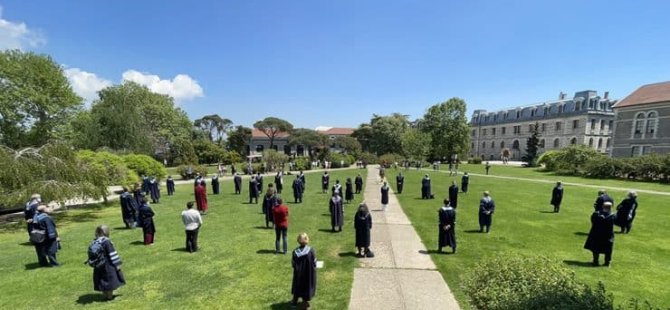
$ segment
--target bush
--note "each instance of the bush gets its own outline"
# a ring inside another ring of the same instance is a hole
[[[88,150],[83,150],[76,153],[77,157],[84,169],[87,169],[90,177],[90,182],[96,186],[100,191],[101,196],[105,197],[107,194],[107,187],[114,185],[129,186],[138,180],[138,176],[133,170],[129,169],[121,156],[108,152],[95,152]]]
[[[167,174],[167,170],[165,168],[162,164],[151,157],[146,155],[136,154],[123,155],[123,159],[126,164],[128,168],[134,171],[139,175],[149,176],[153,176],[160,180],[164,178]]]
[[[378,157],[374,154],[368,152],[364,152],[364,153],[359,154],[358,159],[368,164],[375,164],[379,162]]]
[[[289,156],[282,152],[279,152],[275,150],[271,149],[263,152],[263,160],[267,163],[267,167],[268,169],[272,169],[272,167],[279,169],[289,160]]]
[[[207,167],[202,165],[191,165],[193,166],[185,165],[181,165],[176,170],[179,174],[183,180],[188,180],[194,178],[199,172],[202,176],[206,176],[208,173]],[[191,174],[188,173],[189,167],[193,168],[191,169]]]
[[[482,159],[479,157],[473,157],[468,159],[468,164],[480,164],[482,163]]]
[[[309,160],[309,158],[303,157],[299,157],[294,160],[295,167],[294,165],[294,170],[301,170],[305,171],[307,170],[311,170],[311,163]]]
[[[403,156],[397,154],[389,153],[390,154],[386,154],[379,156],[378,161],[379,164],[383,166],[388,168],[396,162],[400,163],[404,160]]]
[[[587,285],[577,281],[573,272],[559,263],[544,257],[538,256],[528,257],[515,255],[500,255],[495,258],[484,260],[477,264],[466,277],[463,284],[474,308],[495,310],[538,309],[578,309],[609,310],[613,308],[613,299],[611,295],[606,293],[604,286],[600,283],[597,288],[593,289]]]
[[[327,158],[328,161],[331,162],[331,168],[342,168],[349,167],[354,161],[353,156],[344,154],[336,153],[330,153]],[[342,161],[344,161],[344,165],[341,164]]]
[[[226,151],[221,159],[222,164],[227,165],[238,163],[242,162],[242,156],[238,153],[234,151]]]

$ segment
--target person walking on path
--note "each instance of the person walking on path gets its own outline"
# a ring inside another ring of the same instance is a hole
[[[494,200],[490,197],[490,193],[487,191],[485,191],[481,200],[480,201],[479,214],[479,218],[480,232],[484,232],[484,228],[486,229],[486,233],[489,233],[492,222],[492,215],[495,210],[495,205]]]
[[[187,203],[186,207],[187,209],[181,213],[182,221],[185,226],[186,239],[185,243],[185,247],[188,252],[192,253],[198,251],[198,238],[199,230],[203,223],[201,215],[198,211],[193,209],[194,202],[191,201]]]
[[[461,179],[461,189],[463,193],[467,193],[468,192],[469,180],[469,174],[466,172],[465,171]]]
[[[272,209],[273,216],[275,227],[275,253],[280,253],[280,238],[282,241],[282,254],[286,254],[288,246],[287,237],[289,211],[286,205],[284,205],[282,198],[277,198],[277,206]]]
[[[343,200],[338,192],[334,192],[329,202],[329,207],[331,219],[331,226],[333,232],[337,231],[341,232],[344,220]]]
[[[110,228],[106,225],[99,225],[95,231],[95,238],[89,247],[88,252],[89,259],[86,261],[93,269],[93,282],[94,290],[102,292],[105,299],[110,300],[114,299],[113,291],[126,284],[124,276],[121,269],[122,261],[119,255],[110,239]]]
[[[154,238],[156,230],[153,218],[155,214],[149,205],[147,198],[143,196],[142,200],[142,204],[139,210],[139,216],[141,224],[143,231],[144,241],[144,245],[153,245],[154,241]]]
[[[356,194],[360,194],[362,190],[363,184],[363,180],[360,174],[358,174],[355,179],[355,192]]]
[[[402,172],[401,172],[397,175],[396,179],[396,183],[397,191],[398,194],[402,194],[404,183],[404,177],[402,174]]]
[[[32,243],[34,244],[38,260],[40,266],[45,267],[49,266],[54,267],[61,266],[57,260],[56,254],[60,247],[60,240],[55,223],[51,217],[47,214],[47,206],[41,203],[37,208],[36,213],[30,223],[30,238]]]
[[[383,182],[383,186],[381,188],[381,200],[382,210],[385,211],[386,211],[387,208],[389,203],[389,191],[390,189],[387,183],[388,182]]]
[[[605,259],[604,267],[610,266],[614,240],[614,234],[613,227],[617,216],[611,213],[612,203],[610,202],[603,202],[603,210],[596,211],[592,214],[591,219],[592,226],[586,241],[584,248],[590,250],[593,255],[593,266],[599,266],[599,255],[604,253]]]
[[[621,233],[627,234],[631,231],[633,221],[636,215],[636,211],[638,206],[637,200],[637,195],[635,191],[629,191],[626,198],[617,206],[617,215],[616,213],[617,221],[617,225],[621,227]]]
[[[297,306],[298,300],[301,299],[304,303],[304,308],[309,310],[310,306],[309,303],[314,296],[316,291],[317,281],[317,274],[316,266],[317,260],[315,252],[309,245],[309,237],[306,233],[302,233],[298,236],[297,240],[299,247],[294,250],[292,257],[293,276],[292,285],[292,290],[293,298],[291,302],[292,306]]]
[[[442,248],[447,246],[452,248],[452,253],[456,253],[456,238],[455,234],[456,212],[452,206],[449,199],[444,199],[442,207],[438,211],[438,219],[439,223],[438,228],[438,252],[443,252]]]
[[[550,203],[550,204],[554,206],[554,212],[556,213],[560,212],[560,207],[563,197],[564,189],[563,191],[562,182],[558,181],[552,191],[552,197]]]
[[[357,257],[373,257],[373,255],[369,248],[370,247],[371,239],[372,218],[366,203],[359,204],[358,210],[354,218],[354,226],[356,233],[355,237],[355,242],[357,249]]]

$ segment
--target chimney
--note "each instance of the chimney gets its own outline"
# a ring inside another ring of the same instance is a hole
[[[609,93],[609,91],[605,91],[604,94],[604,99],[608,99]]]
[[[560,92],[559,94],[558,92],[558,100],[564,100],[565,98],[565,94],[564,92]]]

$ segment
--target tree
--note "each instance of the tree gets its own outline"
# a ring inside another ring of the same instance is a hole
[[[285,120],[274,117],[268,117],[264,119],[253,124],[253,127],[259,130],[265,134],[269,138],[270,142],[270,148],[272,149],[274,146],[274,141],[277,136],[281,133],[290,133],[293,128],[292,124]]]
[[[201,164],[209,164],[216,163],[220,162],[225,155],[225,150],[219,145],[213,142],[206,140],[198,140],[193,143],[194,150],[198,158],[198,162]]]
[[[357,140],[361,145],[363,151],[368,152],[370,151],[370,143],[373,139],[372,134],[372,128],[369,124],[365,123],[361,125],[353,132],[351,136]]]
[[[421,161],[425,160],[428,155],[430,151],[431,143],[431,138],[429,134],[421,131],[417,129],[409,129],[402,135],[401,140],[403,154],[411,160],[416,160]]]
[[[277,151],[273,149],[268,149],[270,150],[265,150],[263,153],[263,159],[267,164],[269,169],[281,167],[284,163],[288,162],[289,157],[285,154]]]
[[[169,164],[174,166],[185,165],[194,165],[198,163],[198,158],[196,154],[192,140],[185,138],[179,137],[169,145],[168,156],[168,160]]]
[[[442,159],[451,158],[452,155],[458,155],[467,153],[469,145],[469,127],[465,113],[467,108],[465,101],[459,98],[452,98],[447,101],[430,107],[425,115],[421,125],[422,130],[431,136],[431,157],[438,159]]]
[[[345,153],[350,154],[358,154],[361,152],[362,148],[360,142],[355,138],[348,136],[340,136],[335,139],[334,143],[342,149],[343,149]]]
[[[87,175],[90,176],[89,180],[96,188],[99,192],[99,195],[103,197],[104,201],[107,202],[108,190],[108,186],[118,185],[129,186],[138,180],[137,174],[133,171],[127,168],[126,164],[120,156],[105,151],[99,152],[95,152],[88,150],[78,151],[76,155],[83,168],[88,171]]]
[[[68,119],[76,113],[82,106],[82,99],[75,94],[63,72],[62,67],[48,56],[14,50],[0,51],[0,143],[13,148],[19,148],[27,146],[40,146],[45,144],[50,140],[59,137],[64,129]]]
[[[406,115],[395,113],[389,116],[385,116],[373,115],[371,122],[371,128],[372,128],[370,144],[370,150],[378,155],[390,153],[397,153],[402,150],[401,139],[402,134],[409,128],[409,122]]]
[[[311,129],[302,128],[298,128],[293,130],[289,139],[289,145],[294,146],[302,145],[307,148],[310,152],[310,157],[314,155],[313,152],[321,150],[320,151],[321,156],[325,156],[324,151],[327,147],[328,137],[326,135]]]
[[[237,152],[240,156],[244,156],[248,155],[246,149],[250,142],[252,135],[252,129],[239,125],[236,128],[228,133],[227,146],[228,150]]]
[[[526,146],[526,154],[521,159],[526,162],[529,167],[535,167],[537,164],[539,140],[540,135],[539,130],[539,124],[537,121],[533,126],[531,132],[531,136],[527,139]]]
[[[206,115],[201,118],[194,121],[194,126],[205,133],[209,140],[220,144],[222,142],[224,135],[229,129],[233,124],[231,120],[220,117],[218,114],[213,114],[211,115]]]

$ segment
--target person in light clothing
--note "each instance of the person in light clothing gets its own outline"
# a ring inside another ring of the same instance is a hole
[[[191,253],[196,252],[198,248],[197,242],[199,229],[203,223],[201,215],[198,211],[193,209],[194,202],[191,201],[186,204],[187,209],[181,213],[182,219],[185,226],[186,236],[186,250]]]

